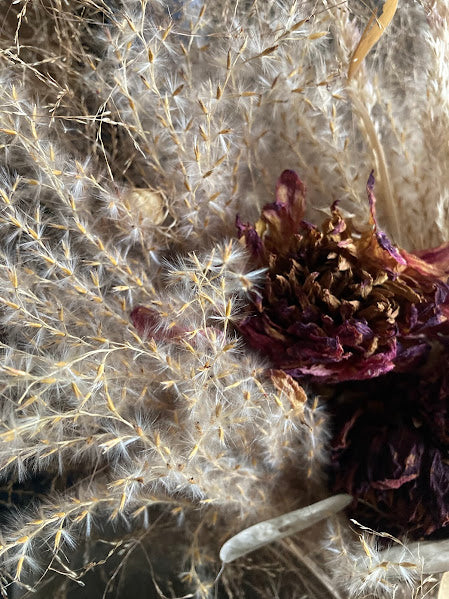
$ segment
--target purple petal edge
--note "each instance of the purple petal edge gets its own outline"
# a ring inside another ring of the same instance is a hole
[[[382,230],[378,228],[376,216],[376,207],[375,209],[376,199],[373,191],[375,182],[374,171],[371,172],[367,182],[366,188],[368,196],[371,216],[373,221],[376,238],[380,246],[385,250],[401,265],[405,265],[408,263]]]

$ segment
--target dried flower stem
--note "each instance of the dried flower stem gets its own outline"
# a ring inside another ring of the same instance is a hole
[[[357,94],[349,88],[348,93],[356,113],[364,125],[376,165],[376,171],[379,175],[379,179],[380,195],[385,203],[385,208],[388,219],[388,230],[393,242],[399,245],[403,245],[403,241],[399,219],[398,211],[389,174],[389,170],[384,150],[372,120],[365,105]]]

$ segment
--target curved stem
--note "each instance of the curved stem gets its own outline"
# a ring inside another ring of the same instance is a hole
[[[352,90],[347,90],[355,111],[364,125],[375,160],[378,174],[378,182],[385,205],[388,221],[388,232],[395,244],[402,246],[398,212],[389,175],[384,151],[380,140],[377,134],[372,120],[364,104],[355,94]]]

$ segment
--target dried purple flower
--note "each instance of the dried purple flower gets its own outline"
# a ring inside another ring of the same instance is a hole
[[[396,248],[378,227],[375,218],[374,177],[370,176],[367,187],[371,213],[371,228],[365,232],[358,232],[349,220],[345,220],[334,203],[331,208],[331,216],[319,228],[303,220],[305,201],[305,187],[293,171],[284,171],[276,186],[276,201],[264,207],[261,218],[254,226],[237,221],[238,232],[258,262],[268,267],[264,290],[253,299],[255,311],[240,324],[240,329],[252,346],[269,356],[274,366],[297,378],[307,377],[313,381],[334,382],[369,379],[394,370],[407,370],[422,363],[430,350],[429,339],[447,328],[447,301],[449,288],[445,282],[444,259],[449,250],[441,248],[432,255],[434,259],[428,262],[429,252],[422,258]]]
[[[333,463],[333,491],[346,492],[357,498],[356,515],[371,525],[398,534],[406,532],[408,536],[425,536],[438,532],[449,523],[449,376],[446,372],[449,346],[449,288],[446,281],[449,270],[449,245],[413,254],[395,247],[376,222],[373,174],[368,180],[367,187],[371,218],[369,231],[357,231],[351,221],[343,218],[335,202],[331,207],[331,215],[319,228],[303,220],[305,187],[293,171],[285,171],[277,182],[275,202],[264,207],[261,218],[254,227],[237,219],[239,235],[260,264],[268,267],[264,289],[253,300],[254,311],[239,327],[252,346],[268,355],[274,366],[295,378],[308,378],[311,383],[337,383],[329,392],[328,410],[334,416]]]
[[[445,527],[449,522],[449,381],[445,359],[438,364],[426,365],[426,371],[403,374],[389,374],[365,383],[345,384],[340,395],[328,405],[334,416],[335,437],[333,443],[334,489],[351,493],[360,500],[356,506],[356,517],[373,526],[397,534],[406,533],[408,537],[427,536]]]

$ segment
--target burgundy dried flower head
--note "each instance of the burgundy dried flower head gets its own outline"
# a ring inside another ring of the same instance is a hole
[[[341,393],[328,406],[334,417],[335,436],[333,443],[334,490],[349,492],[360,501],[354,506],[356,518],[378,529],[417,538],[438,532],[449,524],[449,379],[445,355],[439,365],[429,364],[420,372],[403,374],[391,373],[368,382],[341,385]]]
[[[375,217],[374,178],[371,173],[367,186],[371,215],[371,228],[365,232],[358,232],[349,220],[345,220],[334,203],[331,208],[331,215],[319,228],[303,220],[305,201],[305,187],[293,171],[284,171],[276,186],[276,201],[264,207],[261,218],[254,226],[237,221],[238,232],[259,263],[268,267],[264,289],[253,301],[255,311],[240,324],[240,329],[253,347],[268,355],[274,366],[297,378],[307,377],[313,381],[333,382],[368,379],[396,370],[407,370],[423,362],[430,349],[429,339],[447,329],[447,308],[448,289],[444,267],[449,251],[445,246],[419,256],[397,249],[377,226]]]

